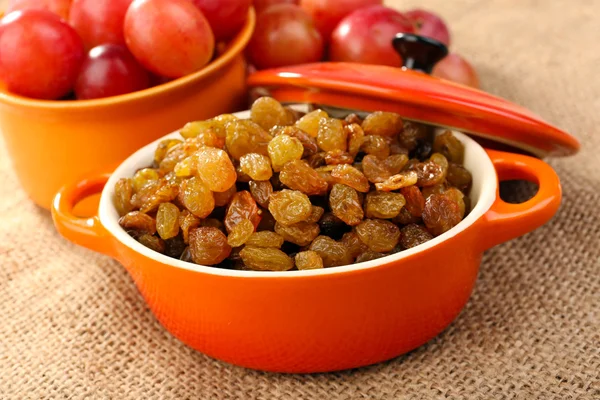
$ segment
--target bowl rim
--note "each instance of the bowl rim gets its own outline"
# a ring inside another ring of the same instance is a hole
[[[120,105],[153,97],[191,84],[197,81],[201,81],[219,71],[241,53],[250,40],[255,28],[256,18],[253,6],[250,6],[244,25],[232,40],[228,42],[225,52],[214,59],[201,69],[193,73],[150,88],[120,95],[88,100],[47,100],[35,99],[10,93],[4,89],[0,90],[0,103],[6,103],[14,106],[52,110],[60,109],[68,111],[83,110],[109,106]]]
[[[119,216],[112,202],[115,182],[122,177],[130,177],[133,171],[152,162],[154,151],[158,143],[166,138],[180,138],[177,130],[143,147],[129,157],[114,170],[101,193],[98,216],[101,223],[111,236],[122,245],[152,260],[173,267],[206,274],[227,277],[250,278],[258,278],[263,279],[320,276],[348,273],[367,270],[397,262],[428,250],[456,236],[472,226],[490,209],[496,199],[498,185],[495,168],[485,149],[474,140],[463,133],[456,131],[452,131],[465,146],[465,160],[471,160],[480,170],[472,171],[474,180],[480,182],[480,188],[469,215],[453,228],[425,243],[403,251],[370,261],[328,268],[310,270],[274,271],[253,271],[225,269],[191,263],[172,258],[154,251],[144,246],[129,235],[118,223]],[[240,118],[248,118],[249,110],[232,114]],[[306,105],[293,105],[292,107],[299,110],[305,110]],[[448,130],[442,127],[437,133]],[[479,186],[473,185],[474,189]]]

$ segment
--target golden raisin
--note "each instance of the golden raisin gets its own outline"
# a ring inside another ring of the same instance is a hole
[[[243,220],[247,219],[251,221],[254,227],[257,227],[261,219],[261,212],[249,191],[240,191],[234,195],[229,205],[225,218],[225,224],[227,232],[231,232],[235,226]]]
[[[318,152],[307,158],[306,160],[311,167],[312,168],[318,168],[326,165],[326,159],[327,153],[325,152]]]
[[[312,209],[312,205],[308,197],[300,191],[286,189],[273,193],[270,198],[269,210],[277,222],[284,225],[291,225],[298,222],[305,221],[311,215]]]
[[[330,151],[326,153],[325,157],[325,161],[327,165],[350,164],[352,164],[354,160],[354,156],[352,156],[348,153],[341,150],[333,150],[335,151]]]
[[[189,234],[190,230],[199,226],[200,226],[201,220],[197,217],[186,210],[184,210],[180,213],[179,220],[179,224],[182,234],[184,243],[189,243]]]
[[[179,134],[185,139],[194,138],[200,136],[217,138],[216,132],[219,128],[218,123],[213,120],[206,120],[202,121],[196,121],[190,122],[186,124],[179,130]],[[214,143],[207,143],[206,146],[214,146]]]
[[[150,234],[143,234],[136,239],[145,246],[157,252],[161,253],[161,254],[165,252],[166,248],[165,242],[161,238],[154,236]]]
[[[336,150],[347,151],[347,139],[348,133],[345,129],[341,120],[334,118],[324,118],[319,121],[319,128],[317,138],[318,145],[324,152]]]
[[[425,204],[425,199],[422,193],[417,186],[410,186],[401,189],[400,193],[404,196],[406,203],[405,208],[409,213],[415,217],[421,217]]]
[[[191,258],[196,264],[205,265],[212,265],[219,264],[228,257],[231,252],[231,247],[227,242],[225,234],[218,229],[213,227],[199,227],[190,231],[189,238],[189,246]]]
[[[408,162],[408,156],[405,154],[393,154],[386,158],[383,163],[389,172],[393,175],[397,174],[401,172]]]
[[[312,223],[316,223],[320,220],[324,213],[324,208],[317,206],[313,205],[311,209],[311,215],[307,218],[306,222]]]
[[[362,242],[358,236],[355,232],[345,232],[340,241],[346,246],[352,257],[352,258],[356,258],[359,254],[363,253],[369,249],[366,244]]]
[[[295,126],[299,128],[305,132],[312,137],[316,138],[318,135],[319,127],[319,123],[321,119],[329,117],[327,113],[321,109],[317,109],[308,113],[295,122]]]
[[[189,156],[178,162],[174,167],[173,171],[177,177],[190,177],[197,174],[197,170],[196,157],[194,156]]]
[[[443,193],[445,197],[446,196],[450,198],[458,204],[460,212],[461,219],[464,217],[465,213],[465,200],[464,202],[465,197],[463,193],[459,189],[451,187],[451,188],[446,189]]]
[[[302,157],[308,157],[318,152],[318,148],[316,140],[314,137],[312,137],[305,132],[299,128],[295,126],[284,126],[282,127],[277,127],[271,132],[274,137],[283,134],[292,137],[297,138],[303,145],[304,149]]]
[[[177,145],[181,145],[182,141],[178,139],[163,139],[158,145],[155,151],[154,158],[154,164],[159,165],[163,160],[170,149]]]
[[[365,135],[363,129],[356,123],[351,123],[343,128],[347,131],[348,139],[348,151],[351,156],[356,156],[360,150],[363,144]]]
[[[271,177],[273,173],[269,157],[260,154],[254,153],[246,154],[240,158],[240,167],[243,172],[249,176],[252,180],[259,181],[268,181]]]
[[[295,264],[298,270],[302,270],[319,269],[324,268],[323,261],[319,254],[314,251],[303,251],[296,254],[295,259]]]
[[[433,237],[426,229],[424,226],[416,224],[405,225],[401,230],[401,238],[400,242],[403,247],[407,249],[417,246],[428,241],[432,239]]]
[[[282,236],[285,241],[296,244],[300,246],[304,246],[308,245],[319,235],[320,231],[319,225],[316,223],[310,223],[303,221],[286,226],[279,223],[275,223],[275,232]]]
[[[364,138],[361,150],[367,154],[373,155],[382,160],[386,159],[390,154],[390,147],[388,141],[384,138],[380,136],[370,135],[364,136]]]
[[[131,179],[127,178],[122,178],[117,181],[114,190],[114,204],[120,217],[135,209],[131,201],[133,194],[133,185]]]
[[[179,218],[180,212],[178,207],[171,203],[167,202],[168,203],[161,203],[158,208],[158,211],[156,217],[156,225],[157,231],[160,237],[165,240],[172,238],[178,235],[179,231]]]
[[[199,178],[193,177],[182,182],[178,198],[182,205],[193,214],[200,218],[205,218],[213,211],[215,204],[213,194],[205,184]]]
[[[370,250],[377,252],[390,252],[398,244],[400,237],[400,230],[395,224],[387,220],[375,219],[366,219],[356,226],[355,231],[360,239],[364,243],[368,246]]]
[[[367,135],[390,136],[398,135],[403,129],[403,121],[399,114],[391,112],[385,112],[380,111],[369,114],[362,123],[362,127]]]
[[[391,220],[395,223],[401,225],[405,225],[415,223],[417,223],[421,221],[421,216],[415,216],[410,213],[405,206],[405,207],[401,209],[400,213],[395,217]]]
[[[282,236],[277,233],[270,231],[264,230],[266,231],[254,232],[245,243],[247,246],[266,247],[280,248],[283,244],[284,240]]]
[[[406,201],[403,195],[398,193],[389,192],[375,191],[376,192],[371,192],[366,195],[365,206],[365,213],[367,218],[371,218],[390,219],[396,217],[404,206]]]
[[[254,232],[255,228],[251,221],[247,219],[243,219],[237,224],[233,228],[230,232],[227,238],[227,243],[232,247],[238,247],[244,245],[248,240]]]
[[[465,193],[468,193],[468,191],[471,186],[472,180],[472,176],[470,172],[465,168],[461,165],[454,163],[450,163],[448,167],[448,172],[446,178],[447,182],[451,185],[457,188]]]
[[[154,169],[150,168],[144,168],[137,171],[134,175],[132,179],[133,188],[135,192],[138,192],[142,187],[151,182],[156,181],[160,179],[158,172]]]
[[[358,255],[355,262],[358,263],[369,261],[384,257],[386,255],[384,254],[379,252],[375,252],[371,250],[368,250]]]
[[[264,247],[246,246],[240,251],[240,255],[245,265],[252,270],[263,271],[286,271],[292,269],[294,265],[293,259],[279,249],[270,247]]]
[[[235,169],[227,153],[223,150],[211,147],[206,147],[199,150],[195,155],[197,168],[199,176],[209,189],[214,192],[225,192],[235,184],[237,177]]]
[[[345,265],[352,263],[353,258],[348,248],[342,243],[337,242],[330,237],[326,236],[319,236],[313,240],[308,249],[317,253],[322,258],[324,267],[329,267]]]
[[[392,176],[383,182],[375,184],[377,190],[386,191],[391,191],[400,189],[409,186],[414,185],[418,182],[418,177],[417,172],[413,171],[409,171],[403,172]]]
[[[128,231],[135,231],[141,233],[146,233],[152,235],[156,232],[156,223],[154,219],[150,216],[146,214],[139,211],[133,211],[128,213],[119,219],[119,225],[124,229]]]
[[[427,198],[423,214],[423,221],[430,232],[437,236],[447,231],[459,223],[462,219],[461,210],[459,204],[450,196],[446,196],[443,194],[434,194]]]
[[[307,162],[303,160],[294,160],[286,163],[279,176],[281,183],[294,190],[297,190],[308,195],[319,195],[327,193],[328,187],[327,182],[313,169],[309,166]]]
[[[440,183],[432,186],[423,187],[421,190],[422,195],[425,199],[429,197],[430,195],[435,194],[439,194],[444,193],[446,189],[446,185],[444,183]]]
[[[344,122],[349,125],[352,124],[356,124],[360,126],[362,124],[362,120],[360,116],[355,113],[350,113],[352,114],[348,114],[344,119]]]
[[[273,192],[273,188],[271,183],[267,180],[268,181],[250,181],[249,186],[250,192],[255,201],[263,208],[268,208],[270,196]]]
[[[392,174],[385,164],[385,161],[379,160],[376,156],[372,155],[365,155],[362,161],[362,169],[364,174],[370,182],[375,183],[380,183],[385,181],[390,178]]]
[[[356,190],[348,186],[341,184],[335,184],[330,192],[329,203],[332,211],[334,215],[343,221],[348,225],[352,226],[357,225],[362,221],[364,215],[360,199]]]
[[[427,186],[431,186],[440,183],[442,183],[445,178],[447,170],[446,170],[440,165],[432,161],[427,161],[425,162],[418,163],[412,166],[411,171],[416,172],[417,176],[417,186],[422,187]]]
[[[297,138],[284,135],[279,135],[272,139],[268,146],[268,154],[271,160],[273,170],[277,172],[281,171],[285,164],[291,161],[301,159],[304,149],[301,142]]]
[[[250,115],[251,120],[261,126],[263,129],[268,130],[275,126],[290,125],[294,123],[294,115],[290,115],[286,109],[276,100],[271,97],[263,96],[253,102]]]
[[[350,165],[345,164],[341,164],[335,166],[331,172],[332,178],[338,183],[346,185],[351,187],[360,192],[368,192],[370,188],[369,181],[362,172]]]
[[[177,198],[179,191],[179,185],[176,183],[170,183],[164,179],[159,182],[157,189],[147,198],[144,201],[140,206],[140,211],[147,213],[155,210],[161,203],[173,201]]]
[[[433,146],[433,151],[443,154],[450,162],[461,164],[463,163],[464,155],[464,145],[455,137],[451,131],[447,130],[442,134],[438,136],[434,139]]]
[[[226,143],[227,149],[232,158],[238,160],[244,155],[248,153],[256,153],[264,155],[268,155],[267,147],[271,139],[271,135],[258,125],[250,120],[236,120],[229,122],[226,126]]]

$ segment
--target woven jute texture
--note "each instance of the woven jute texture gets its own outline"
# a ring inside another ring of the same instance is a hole
[[[453,31],[453,48],[471,59],[480,74],[484,89],[527,107],[580,138],[584,148],[576,157],[549,160],[561,176],[565,200],[557,216],[543,228],[486,252],[472,299],[454,323],[434,340],[411,353],[382,364],[338,373],[310,375],[285,375],[256,372],[218,362],[184,346],[161,327],[148,310],[127,273],[117,262],[66,242],[55,232],[49,213],[34,206],[19,187],[2,142],[0,146],[0,399],[82,398],[115,399],[198,399],[351,399],[374,398],[415,399],[600,399],[600,156],[600,80],[597,75],[600,62],[600,0],[559,1],[511,0],[393,1],[398,8],[420,4],[438,11],[448,20]],[[517,184],[508,195],[519,197],[526,188]]]

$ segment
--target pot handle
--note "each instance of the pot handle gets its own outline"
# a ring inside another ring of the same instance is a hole
[[[538,191],[535,196],[523,203],[517,204],[506,203],[500,197],[498,188],[495,202],[483,217],[484,228],[482,245],[487,249],[530,232],[548,222],[556,213],[560,205],[562,194],[560,182],[556,172],[546,163],[536,158],[517,154],[491,150],[486,150],[494,165],[498,176],[498,181],[511,180],[525,180],[538,185]]]
[[[74,243],[100,253],[110,256],[114,258],[115,254],[113,238],[100,221],[98,215],[87,218],[76,217],[73,213],[73,208],[80,201],[91,195],[96,194],[101,192],[109,178],[110,174],[103,174],[89,178],[84,179],[72,184],[64,186],[55,196],[51,209],[54,224],[58,232],[65,238]]]

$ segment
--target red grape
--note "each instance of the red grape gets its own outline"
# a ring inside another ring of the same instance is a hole
[[[311,18],[298,6],[290,4],[278,4],[270,7],[258,16],[256,29],[249,45],[248,52],[254,66],[261,69],[321,61],[323,55],[324,45],[321,36],[314,26]]]
[[[410,19],[413,24],[415,31],[417,34],[435,39],[443,43],[447,46],[450,46],[450,33],[448,28],[444,21],[437,15],[429,11],[419,9],[415,9],[405,13],[405,16]]]
[[[317,28],[320,32],[323,38],[328,39],[340,21],[347,15],[360,8],[375,5],[380,5],[384,2],[381,0],[301,0],[300,5],[313,19]]]
[[[124,29],[126,43],[132,53],[141,64],[149,70],[159,75],[172,78],[177,78],[199,70],[212,59],[215,44],[214,37],[208,22],[200,10],[187,0],[134,0],[126,13]]]
[[[244,25],[252,0],[191,0],[202,12],[208,21],[215,37],[216,41],[231,39],[241,28]]]
[[[300,0],[254,0],[253,3],[254,8],[257,14],[260,13],[265,10],[269,7],[273,5],[280,4],[293,4],[298,5]]]
[[[330,60],[394,66],[398,67],[402,64],[402,60],[392,46],[392,40],[398,32],[413,33],[414,29],[411,23],[404,15],[393,9],[383,6],[376,5],[355,11],[343,19],[333,32],[330,45]]]
[[[0,80],[4,82],[8,90],[19,95],[42,99],[57,99],[65,95],[72,89],[85,54],[82,42],[74,29],[52,12],[44,10],[29,9],[10,13],[0,21]]]
[[[132,92],[149,87],[149,73],[141,67],[125,46],[113,44],[106,44],[92,48],[83,63],[75,85],[75,94],[78,99],[89,99],[113,96]]]
[[[69,22],[79,34],[83,41],[87,50],[98,45],[109,43],[118,44],[125,44],[123,33],[123,25],[125,13],[133,0],[73,0],[70,11]]]
[[[70,4],[71,6],[71,0],[10,0],[6,10],[6,14],[7,14],[13,11],[29,9],[44,9],[52,12],[56,14],[62,18],[66,20],[68,19]]]
[[[456,53],[451,53],[436,64],[431,75],[476,88],[480,88],[478,76],[475,70],[466,60]]]

